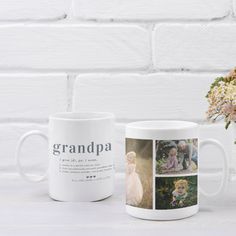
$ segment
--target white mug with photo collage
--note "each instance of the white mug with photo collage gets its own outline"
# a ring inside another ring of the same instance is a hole
[[[191,216],[197,213],[199,208],[199,192],[206,196],[212,197],[220,194],[224,191],[227,180],[227,158],[223,147],[219,141],[211,139],[201,141],[198,134],[199,126],[197,123],[182,121],[141,121],[128,124],[126,128],[126,207],[127,213],[138,218],[154,220],[168,220],[179,219]],[[212,144],[218,147],[219,151],[222,152],[223,164],[223,171],[221,183],[217,191],[218,192],[208,193],[199,188],[199,184],[198,175],[200,150],[204,145]]]

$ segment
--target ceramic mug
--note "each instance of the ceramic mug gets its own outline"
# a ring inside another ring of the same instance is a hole
[[[199,191],[207,196],[215,196],[220,194],[224,191],[227,180],[227,158],[223,146],[216,140],[211,139],[200,141],[198,131],[199,126],[197,123],[182,121],[141,121],[128,124],[126,128],[126,209],[127,213],[138,218],[154,220],[168,220],[179,219],[191,216],[198,212],[199,206]],[[222,154],[223,162],[223,171],[221,183],[218,190],[212,193],[208,193],[199,188],[198,172],[199,156],[199,151],[204,145],[212,144],[219,148]]]
[[[40,131],[31,131],[25,134],[21,137],[17,146],[16,155],[16,160],[19,173],[25,180],[36,182],[44,180],[47,175],[49,180],[49,194],[52,199],[63,201],[94,201],[103,199],[112,195],[113,191],[113,180],[114,176],[113,159],[113,139],[114,115],[110,113],[68,113],[55,114],[49,117],[49,134],[48,136]],[[25,139],[32,135],[38,135],[47,140],[49,144],[49,167],[46,175],[33,178],[23,172],[19,154]]]

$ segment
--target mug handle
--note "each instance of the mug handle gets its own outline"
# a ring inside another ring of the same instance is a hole
[[[219,195],[224,192],[225,189],[227,184],[228,174],[228,162],[227,155],[223,146],[218,140],[212,139],[207,139],[200,142],[200,149],[207,145],[212,144],[218,147],[218,148],[221,152],[223,159],[223,164],[222,179],[219,187],[218,190],[212,193],[207,192],[201,188],[200,189],[200,193],[205,196],[208,197],[214,197]],[[210,176],[210,173],[209,175],[206,176]]]
[[[46,173],[43,175],[37,175],[39,176],[33,175],[28,175],[23,171],[20,159],[20,154],[21,148],[23,144],[28,137],[32,135],[37,135],[41,137],[47,141],[48,143],[48,137],[42,132],[38,130],[33,130],[31,131],[30,131],[21,136],[21,137],[18,142],[16,149],[15,156],[16,164],[18,172],[23,179],[29,182],[40,182],[46,179],[47,175],[47,170]]]

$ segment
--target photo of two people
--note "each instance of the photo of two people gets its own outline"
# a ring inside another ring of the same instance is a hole
[[[162,141],[157,140],[155,144],[156,144],[156,174],[167,174],[165,175],[172,174],[185,174],[196,173],[198,168],[198,139],[187,139],[185,140],[160,140]]]

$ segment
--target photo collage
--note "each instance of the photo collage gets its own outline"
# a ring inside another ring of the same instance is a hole
[[[158,209],[162,210],[182,208],[197,205],[198,201],[197,183],[198,181],[197,175],[198,167],[198,139],[172,140],[147,140],[126,138],[126,204],[132,206],[147,209]]]

